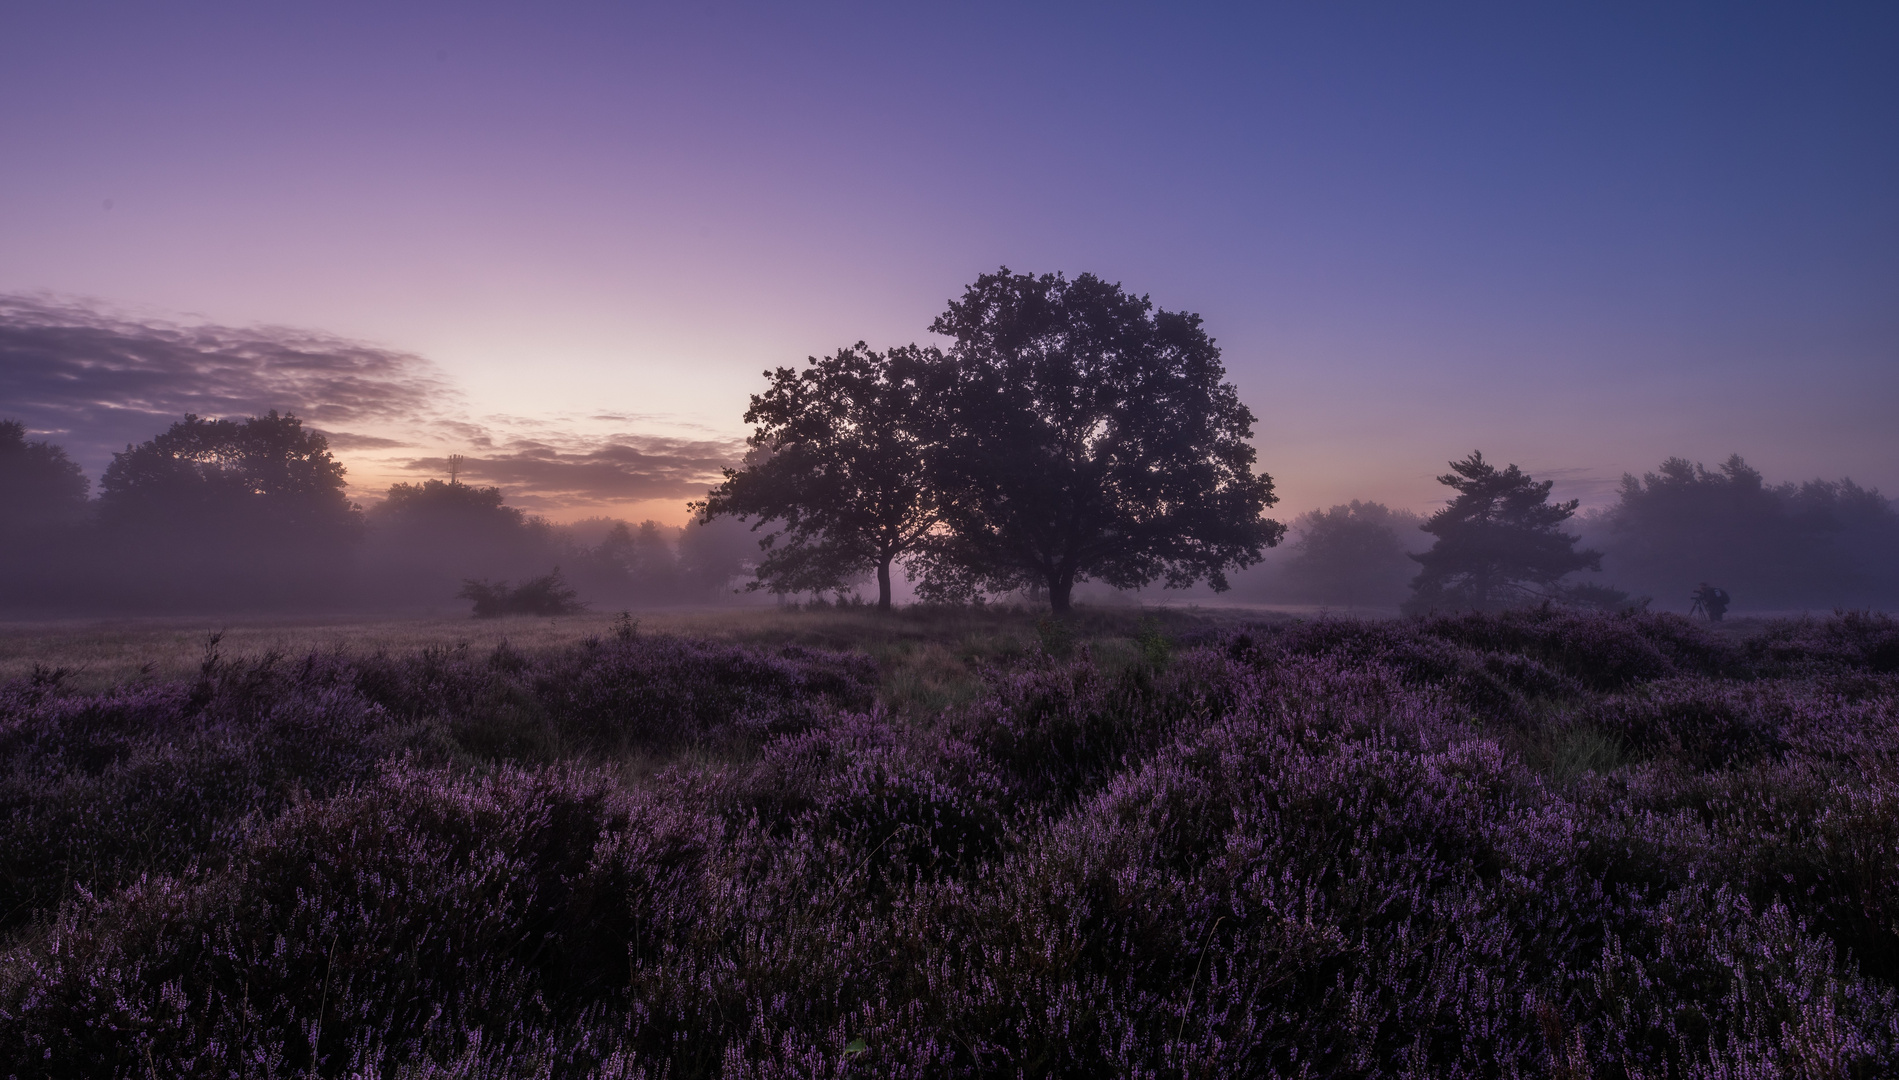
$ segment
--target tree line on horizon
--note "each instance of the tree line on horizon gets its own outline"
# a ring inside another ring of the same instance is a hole
[[[82,470],[57,445],[28,439],[17,421],[0,422],[0,604],[11,610],[149,610],[299,606],[441,606],[469,579],[496,584],[545,576],[557,566],[581,597],[627,606],[714,601],[741,583],[791,596],[849,591],[866,568],[845,563],[773,573],[771,548],[760,551],[746,525],[730,520],[681,527],[597,517],[558,526],[507,505],[500,489],[438,479],[395,484],[367,511],[347,503],[321,437],[286,415],[240,421],[186,420],[118,459],[95,500]],[[1507,602],[1553,599],[1583,606],[1613,606],[1659,596],[1664,607],[1685,607],[1686,592],[1701,580],[1720,582],[1753,609],[1892,607],[1899,602],[1899,511],[1878,492],[1847,480],[1770,484],[1737,454],[1714,470],[1674,457],[1654,473],[1624,478],[1617,504],[1571,518],[1584,552],[1600,548],[1604,575],[1622,588],[1564,594],[1518,590]],[[1231,577],[1238,600],[1384,610],[1494,606],[1469,598],[1423,600],[1414,586],[1434,537],[1423,514],[1355,501],[1301,514],[1275,557]],[[284,453],[274,466],[283,481],[248,488],[223,475],[245,459],[245,437]]]
[[[507,504],[500,489],[438,479],[394,484],[367,510],[348,499],[343,466],[333,459],[324,436],[275,411],[243,420],[185,417],[152,439],[115,455],[90,499],[90,482],[61,447],[28,439],[17,420],[0,425],[0,580],[0,607],[37,612],[425,608],[450,606],[469,583],[497,588],[556,575],[592,600],[622,606],[702,602],[729,596],[729,581],[744,572],[750,539],[740,526],[686,529],[600,517],[560,526]]]
[[[1198,315],[1168,311],[1094,276],[983,274],[929,326],[950,347],[843,348],[800,369],[776,367],[743,417],[754,429],[745,459],[698,503],[686,528],[597,518],[561,527],[507,505],[500,489],[438,479],[395,484],[368,510],[354,504],[323,436],[279,412],[243,420],[190,417],[116,456],[90,499],[88,479],[57,445],[28,441],[20,423],[0,420],[0,607],[17,610],[428,607],[470,598],[481,613],[564,608],[576,596],[617,607],[729,599],[734,583],[786,597],[849,594],[874,579],[880,608],[893,604],[893,571],[904,572],[923,601],[962,603],[1014,596],[1067,612],[1080,586],[1237,589],[1238,599],[1424,612],[1555,603],[1574,607],[1677,606],[1698,582],[1717,581],[1747,608],[1880,607],[1899,600],[1899,513],[1890,499],[1847,480],[1773,485],[1736,454],[1714,470],[1674,457],[1641,478],[1625,475],[1616,505],[1579,518],[1577,501],[1550,502],[1551,484],[1472,454],[1439,478],[1456,496],[1430,517],[1361,501],[1308,512],[1292,522],[1290,548],[1271,558],[1288,529],[1264,515],[1277,501],[1270,476],[1254,472],[1253,415],[1241,402]]]
[[[1667,458],[1655,472],[1623,476],[1615,503],[1568,519],[1582,549],[1601,552],[1600,581],[1614,581],[1568,598],[1582,606],[1618,606],[1652,601],[1664,609],[1686,610],[1691,590],[1706,581],[1732,592],[1743,609],[1758,610],[1899,608],[1899,506],[1878,492],[1847,479],[1773,484],[1736,453],[1713,469],[1679,457]],[[1239,595],[1254,601],[1417,611],[1468,605],[1434,603],[1412,587],[1432,538],[1424,516],[1376,503],[1356,501],[1306,513],[1293,521],[1285,555],[1239,586]]]

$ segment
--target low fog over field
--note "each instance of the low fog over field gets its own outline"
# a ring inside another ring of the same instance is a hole
[[[18,421],[0,421],[0,486],[11,508],[4,533],[3,609],[21,615],[136,613],[401,611],[439,609],[463,603],[468,583],[512,584],[556,574],[590,603],[619,607],[728,601],[757,542],[735,521],[683,527],[597,518],[559,526],[508,504],[500,488],[469,485],[453,478],[394,484],[366,507],[349,500],[335,482],[340,474],[320,435],[302,428],[296,417],[273,414],[233,421],[183,420],[156,439],[116,456],[91,498],[88,479],[54,444],[27,439]]]
[[[783,506],[714,501],[728,513],[679,518],[687,499],[704,498],[726,466],[763,479],[786,466],[787,426],[744,456],[739,443],[601,444],[582,454],[546,441],[498,442],[493,432],[453,416],[454,393],[422,361],[316,334],[145,326],[91,316],[81,309],[18,303],[0,309],[0,366],[9,416],[0,416],[0,611],[13,617],[124,613],[441,611],[488,601],[484,613],[502,613],[525,584],[514,610],[610,609],[738,602],[749,587],[789,597],[875,597],[875,556],[841,550],[836,529],[785,533]],[[1576,570],[1556,569],[1538,592],[1509,598],[1681,611],[1704,582],[1728,591],[1738,611],[1895,607],[1899,602],[1899,515],[1891,498],[1848,477],[1768,477],[1737,454],[1713,465],[1673,457],[1622,481],[1614,500],[1586,511],[1559,503],[1545,533],[1571,539]],[[1229,559],[1231,601],[1377,611],[1509,604],[1423,599],[1414,591],[1442,504],[1410,508],[1357,500],[1292,516],[1284,535],[1259,533],[1256,554]],[[350,428],[395,422],[412,432],[405,479],[369,488],[344,465],[355,452],[403,446]],[[843,351],[825,367],[779,376],[786,394],[859,364],[858,378],[891,378],[899,355]],[[1080,599],[1168,599],[1158,576],[1135,577],[1076,573]],[[670,522],[577,511],[616,496],[673,499]],[[905,509],[921,539],[946,532],[946,496]],[[990,576],[984,596],[1043,600],[1040,579]],[[929,561],[928,545],[887,552],[901,598],[915,595],[901,575]],[[958,356],[917,353],[902,361],[954,370]],[[913,494],[934,482],[898,475],[896,486]],[[828,467],[815,458],[769,485]],[[884,423],[918,426],[893,405]],[[568,510],[562,524],[532,509]]]

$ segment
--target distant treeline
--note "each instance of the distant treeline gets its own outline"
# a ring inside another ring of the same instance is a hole
[[[240,421],[187,417],[153,439],[114,456],[93,497],[82,470],[55,444],[28,440],[20,422],[0,423],[0,608],[26,612],[151,611],[460,607],[457,593],[469,579],[498,585],[559,573],[586,600],[602,606],[685,603],[725,598],[757,547],[744,525],[731,521],[682,528],[598,518],[562,527],[507,505],[500,489],[437,479],[395,484],[367,510],[347,498],[343,467],[334,460],[322,435],[275,412]]]
[[[746,522],[727,517],[680,527],[597,518],[559,526],[507,505],[500,489],[438,479],[396,484],[366,510],[346,498],[344,475],[321,434],[304,429],[297,417],[274,413],[241,421],[187,417],[153,439],[115,456],[93,496],[82,470],[55,444],[28,440],[20,423],[0,420],[0,608],[18,612],[153,611],[459,607],[458,594],[470,580],[492,590],[543,579],[558,567],[563,585],[598,608],[728,600],[762,563],[759,545]],[[1555,571],[1570,595],[1594,582],[1608,601],[1686,610],[1689,593],[1705,581],[1729,591],[1740,611],[1899,607],[1899,511],[1891,499],[1848,480],[1773,484],[1735,455],[1714,470],[1674,457],[1643,477],[1625,476],[1615,505],[1568,520],[1585,552],[1601,552],[1601,572]],[[1427,519],[1411,511],[1355,501],[1295,518],[1289,543],[1233,580],[1238,600],[1376,609],[1510,606],[1507,602],[1420,603],[1420,558],[1434,546]]]
[[[1893,608],[1899,605],[1899,509],[1892,500],[1849,479],[1773,484],[1736,454],[1713,470],[1681,458],[1668,458],[1657,471],[1623,478],[1617,502],[1572,520],[1581,545],[1602,553],[1602,571],[1587,578],[1613,584],[1637,601],[1647,596],[1658,610],[1687,610],[1690,593],[1705,581],[1729,591],[1740,610]],[[1407,510],[1357,501],[1303,514],[1292,522],[1290,542],[1255,569],[1234,579],[1237,596],[1255,601],[1395,609],[1413,598],[1411,586],[1421,569],[1414,556],[1433,546],[1422,517]]]

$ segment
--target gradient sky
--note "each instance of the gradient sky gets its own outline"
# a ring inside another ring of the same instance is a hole
[[[1355,497],[1428,510],[1445,461],[1477,447],[1600,504],[1622,472],[1740,452],[1774,481],[1845,475],[1899,493],[1899,4],[847,5],[0,3],[0,293],[136,324],[301,327],[405,357],[437,387],[428,416],[359,412],[339,446],[359,493],[432,468],[465,437],[514,499],[561,518],[602,508],[675,520],[692,470],[730,446],[762,369],[864,339],[877,347],[917,340],[947,299],[985,270],[1093,272],[1205,317],[1258,424],[1260,464],[1279,484],[1281,516]],[[40,398],[66,374],[0,384],[0,415],[33,411],[52,440],[105,445],[117,434],[66,430]],[[536,497],[534,461],[589,467],[607,483]],[[674,486],[612,482],[662,457]],[[325,405],[304,382],[282,403],[314,417]]]

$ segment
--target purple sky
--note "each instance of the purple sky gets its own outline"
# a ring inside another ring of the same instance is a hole
[[[2,416],[20,416],[98,469],[109,446],[152,435],[177,413],[293,408],[333,433],[361,496],[461,450],[520,503],[566,518],[601,507],[671,518],[736,438],[761,369],[865,339],[877,347],[916,340],[947,299],[984,270],[1093,272],[1205,317],[1258,424],[1260,458],[1293,513],[1354,497],[1428,509],[1446,460],[1479,447],[1593,503],[1670,454],[1714,462],[1737,450],[1775,481],[1843,475],[1899,493],[1899,5],[1853,5],[950,5],[71,4],[0,7],[0,284]]]

